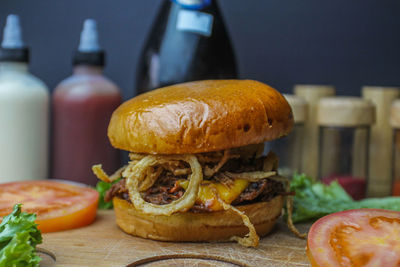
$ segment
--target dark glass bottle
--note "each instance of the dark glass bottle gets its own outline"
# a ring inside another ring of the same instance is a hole
[[[220,12],[216,0],[165,0],[162,5],[149,37],[141,55],[138,67],[136,86],[138,94],[160,87],[188,81],[211,79],[222,79],[237,78],[237,68],[233,49]]]

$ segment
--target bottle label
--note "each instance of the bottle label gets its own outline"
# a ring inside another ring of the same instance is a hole
[[[180,10],[178,14],[176,27],[178,30],[191,32],[199,34],[206,36],[210,36],[212,32],[213,22],[213,15],[206,13],[197,11],[185,10]]]
[[[171,0],[174,2],[180,5],[185,8],[194,10],[198,10],[203,8],[211,4],[211,0]]]

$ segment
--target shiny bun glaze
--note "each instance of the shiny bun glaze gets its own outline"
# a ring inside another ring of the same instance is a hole
[[[285,99],[279,92],[265,84],[251,80],[207,80],[179,84],[162,88],[137,96],[124,103],[113,113],[108,130],[108,135],[112,145],[117,148],[137,153],[158,154],[191,154],[215,151],[269,141],[287,135],[293,126],[293,118],[291,108]]]
[[[236,214],[230,210],[226,211],[208,212],[196,213],[190,212],[176,213],[170,216],[144,214],[136,210],[132,204],[125,200],[115,197],[113,201],[117,225],[125,232],[132,235],[156,240],[182,242],[181,241],[201,242],[202,241],[226,241],[233,236],[243,236],[247,234],[249,230],[243,223],[242,219]],[[235,207],[246,214],[254,225],[259,236],[266,236],[272,229],[280,215],[283,207],[283,196],[277,196],[269,201],[239,206]]]

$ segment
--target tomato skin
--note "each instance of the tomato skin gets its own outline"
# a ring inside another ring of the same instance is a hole
[[[371,266],[400,266],[400,212],[377,209],[358,209],[340,212],[328,215],[316,221],[310,229],[307,242],[307,255],[312,266],[363,266],[371,264]],[[350,256],[347,255],[350,250]]]
[[[41,220],[37,220],[38,228],[44,233],[54,232],[72,229],[82,227],[91,224],[95,220],[97,211],[98,201],[98,199],[87,207],[74,213],[60,217],[49,219]]]
[[[312,267],[319,267],[321,266],[317,264],[313,257],[312,253],[310,251],[308,244],[307,245],[306,250],[306,254],[309,260]]]
[[[64,182],[44,180],[30,181],[0,184],[0,216],[6,216],[15,203],[23,203],[22,210],[37,214],[36,222],[42,233],[61,231],[85,226],[92,223],[96,217],[99,194],[96,190],[90,188],[84,185],[71,184],[67,181]]]

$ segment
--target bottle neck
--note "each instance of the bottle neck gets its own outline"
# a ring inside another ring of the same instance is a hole
[[[27,73],[28,71],[28,64],[23,62],[10,62],[6,61],[4,62],[0,62],[0,71],[12,71],[16,72]]]
[[[76,65],[73,69],[73,74],[78,75],[102,75],[103,73],[103,67],[99,66],[80,65]]]

